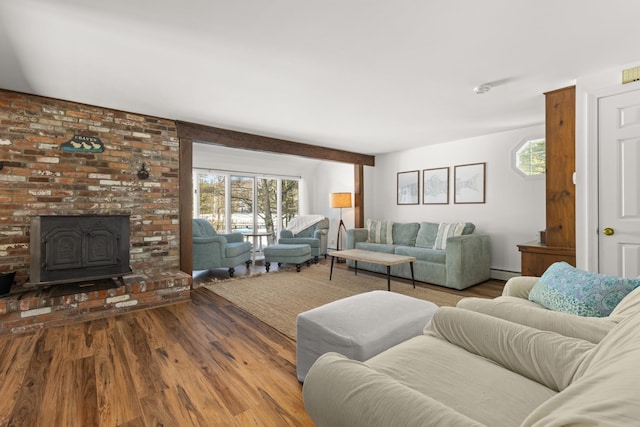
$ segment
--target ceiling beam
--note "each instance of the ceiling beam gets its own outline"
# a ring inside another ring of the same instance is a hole
[[[368,166],[375,166],[375,156],[334,149],[263,136],[240,132],[193,123],[180,121],[176,121],[177,133],[178,137],[234,148],[294,155],[311,158]]]

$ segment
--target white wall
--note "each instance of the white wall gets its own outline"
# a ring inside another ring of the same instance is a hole
[[[513,150],[526,139],[543,137],[545,131],[542,123],[536,126],[490,135],[423,147],[406,151],[377,156],[373,180],[373,189],[368,194],[373,197],[373,209],[365,212],[365,218],[380,219],[390,219],[400,222],[418,221],[447,222],[465,221],[475,223],[478,232],[491,235],[491,269],[512,272],[521,272],[520,254],[516,245],[537,239],[537,233],[545,228],[545,182],[543,177],[525,178],[511,166]],[[420,186],[422,192],[422,169],[450,167],[450,188],[449,205],[396,205],[397,172],[420,170]],[[453,189],[454,165],[486,162],[486,204],[453,204]]]

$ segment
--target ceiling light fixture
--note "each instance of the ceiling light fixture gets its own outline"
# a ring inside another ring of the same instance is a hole
[[[484,94],[490,91],[492,87],[492,85],[487,83],[485,83],[474,88],[474,93],[477,94]]]

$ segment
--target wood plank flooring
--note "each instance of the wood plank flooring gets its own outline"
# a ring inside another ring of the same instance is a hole
[[[303,426],[313,426],[304,409],[295,370],[295,342],[205,289],[200,288],[193,291],[190,302],[19,335],[0,338],[0,426]],[[467,296],[494,297],[501,292],[504,282],[490,281],[463,291],[450,291]]]

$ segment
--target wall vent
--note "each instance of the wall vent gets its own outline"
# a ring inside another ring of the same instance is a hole
[[[640,66],[635,67],[627,69],[622,71],[622,83],[624,84],[640,80]]]

